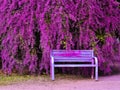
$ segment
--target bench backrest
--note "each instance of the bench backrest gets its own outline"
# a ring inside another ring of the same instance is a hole
[[[66,61],[71,61],[69,62],[76,61],[74,62],[78,61],[76,62],[87,61],[92,61],[93,56],[94,58],[94,54],[93,50],[53,50],[52,49],[51,54],[55,59],[55,60],[59,62]]]

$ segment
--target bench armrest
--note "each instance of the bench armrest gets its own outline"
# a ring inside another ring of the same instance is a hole
[[[54,65],[54,58],[51,54],[50,56],[52,65],[53,63]]]
[[[98,61],[97,57],[93,57],[95,61],[95,64],[98,65]]]

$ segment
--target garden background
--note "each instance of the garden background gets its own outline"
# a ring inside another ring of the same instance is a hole
[[[115,0],[0,0],[0,67],[2,72],[9,75],[13,72],[21,74],[42,74],[44,73],[49,74],[50,66],[50,51],[53,49],[79,50],[86,49],[92,49],[95,51],[95,55],[98,57],[99,63],[99,72],[102,74],[111,74],[116,66],[116,61],[120,66],[120,3]],[[64,68],[56,70],[59,72],[68,73],[79,74],[89,75],[88,68],[76,68],[78,69],[70,68]]]

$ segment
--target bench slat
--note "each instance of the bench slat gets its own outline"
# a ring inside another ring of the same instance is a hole
[[[73,57],[69,58],[65,57],[64,58],[60,59],[62,58],[56,58],[55,57],[54,62],[92,62],[94,60],[91,58],[74,58],[76,57],[72,58]]]
[[[66,56],[54,56],[54,59],[62,59],[60,58],[65,59],[70,59],[68,58],[75,59],[92,59],[94,57],[88,56],[68,56],[70,57]]]
[[[70,57],[71,58],[75,57],[79,58],[78,57],[80,58],[85,57],[93,57],[93,50],[53,50],[51,54],[54,58],[56,58],[61,57],[59,58]]]
[[[93,50],[52,50],[52,52],[75,52],[73,51],[77,52],[81,52],[79,51],[86,52],[93,52]]]
[[[97,65],[87,64],[56,64],[58,65],[54,65],[54,67],[95,67]]]
[[[53,61],[55,62],[93,62],[90,60],[70,60],[72,59],[68,60],[58,60],[60,59]]]

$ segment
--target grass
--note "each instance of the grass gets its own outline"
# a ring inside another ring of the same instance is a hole
[[[7,85],[11,84],[20,83],[31,80],[40,81],[46,81],[50,80],[49,76],[47,75],[41,75],[37,76],[31,75],[23,75],[13,74],[9,76],[4,74],[0,74],[0,85]]]
[[[23,75],[13,74],[9,76],[2,74],[0,74],[0,85],[8,85],[18,83],[26,82],[27,81],[31,81],[29,80],[33,81],[38,82],[36,81],[45,82],[52,82],[52,81],[49,75],[40,75],[36,76],[30,75]],[[88,78],[84,78],[78,75],[74,75],[64,74],[55,74],[55,79],[58,80],[77,80],[86,79]]]
[[[55,79],[59,80],[63,79],[64,80],[77,80],[86,79],[84,78],[83,77],[79,75],[67,74],[56,74],[55,77]]]
[[[10,76],[4,75],[5,74],[0,74],[0,85],[6,85],[20,82],[26,81],[34,78],[32,77],[34,76],[26,75],[18,75],[14,74]]]

